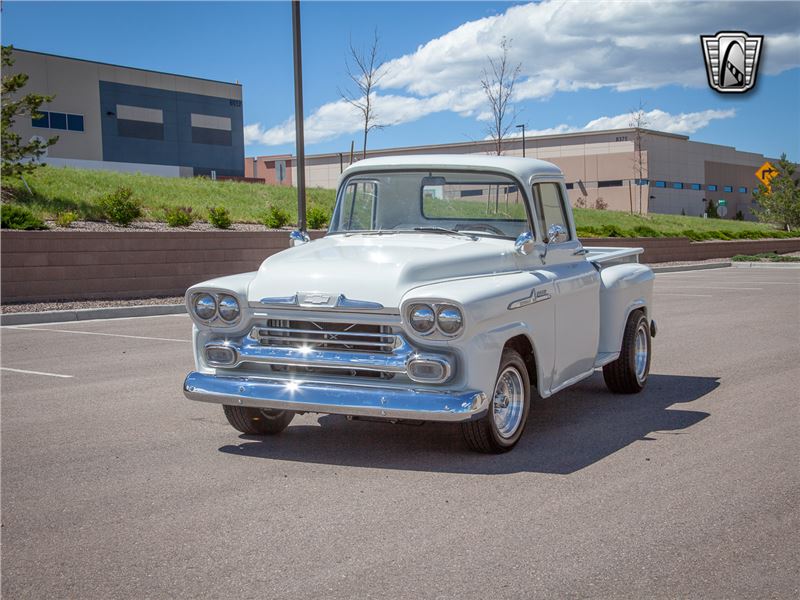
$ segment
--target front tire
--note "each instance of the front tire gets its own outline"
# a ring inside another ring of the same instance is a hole
[[[276,435],[286,429],[292,420],[295,413],[291,411],[263,409],[248,407],[223,405],[224,413],[230,425],[242,433],[252,435]]]
[[[502,453],[511,450],[518,442],[524,430],[530,407],[530,382],[527,368],[523,359],[515,350],[506,348],[503,352],[488,413],[479,420],[462,423],[462,433],[469,448],[475,451],[485,453]]]
[[[651,358],[651,337],[647,319],[643,312],[636,310],[629,316],[624,334],[619,358],[603,367],[604,380],[609,390],[616,393],[632,394],[640,392],[645,386],[649,373]]]

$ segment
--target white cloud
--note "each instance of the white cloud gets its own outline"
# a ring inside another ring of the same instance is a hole
[[[485,98],[480,87],[480,77],[489,55],[496,55],[502,38],[512,39],[510,58],[522,64],[521,78],[515,94],[517,101],[546,98],[555,93],[604,88],[617,90],[652,89],[667,85],[707,86],[699,36],[727,28],[746,28],[750,32],[767,36],[760,68],[762,73],[775,74],[800,65],[800,11],[791,3],[757,2],[631,2],[595,3],[546,0],[541,3],[513,6],[501,14],[471,21],[423,45],[415,51],[387,62],[375,105],[381,121],[389,125],[409,122],[436,112],[451,111],[463,116],[486,120]],[[351,107],[341,100],[321,105],[306,120],[306,140],[311,143],[357,132],[363,124]],[[294,142],[294,123],[291,119],[265,130],[258,122],[245,128],[246,143],[276,145]],[[667,125],[690,133],[704,126],[702,116],[693,121],[687,115],[668,115]],[[653,129],[664,119],[654,114]]]
[[[691,134],[705,127],[713,120],[726,119],[735,117],[735,109],[721,110],[712,109],[696,112],[673,114],[657,109],[645,112],[646,128],[670,133],[683,134]],[[631,127],[630,114],[625,113],[613,116],[603,116],[592,120],[581,127],[560,124],[554,127],[543,129],[526,130],[526,136],[548,135],[569,133],[585,131],[596,131]],[[508,137],[516,137],[522,133],[514,133]]]

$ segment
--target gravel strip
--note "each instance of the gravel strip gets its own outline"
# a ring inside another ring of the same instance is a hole
[[[150,305],[170,305],[181,304],[185,301],[183,296],[177,297],[158,297],[131,299],[92,300],[59,302],[55,301],[38,303],[8,304],[0,305],[0,313],[5,314],[27,312],[39,312],[50,311],[116,307]]]

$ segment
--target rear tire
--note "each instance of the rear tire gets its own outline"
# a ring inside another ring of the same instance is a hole
[[[248,407],[223,405],[224,413],[230,425],[242,433],[253,435],[276,435],[286,429],[292,420],[295,413],[291,411],[263,409]]]
[[[603,367],[604,380],[609,390],[616,393],[632,394],[642,391],[646,384],[651,362],[651,338],[646,316],[638,310],[631,313],[628,319],[623,337],[621,350],[619,358]]]
[[[462,422],[462,432],[467,445],[472,450],[483,453],[501,453],[509,451],[517,444],[523,433],[529,412],[531,391],[529,376],[526,365],[519,353],[507,347],[503,352],[487,415],[476,421]]]

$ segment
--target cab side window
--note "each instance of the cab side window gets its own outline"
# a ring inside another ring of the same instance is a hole
[[[567,233],[568,239],[572,239],[567,217],[566,209],[559,185],[555,183],[540,183],[534,185],[534,192],[537,216],[542,236],[546,239],[548,229],[554,225],[560,225]]]

